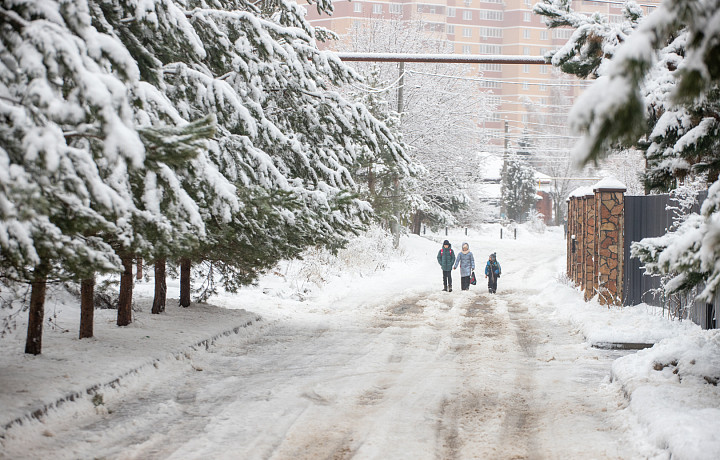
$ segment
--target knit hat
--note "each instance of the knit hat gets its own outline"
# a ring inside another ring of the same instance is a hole
[[[443,245],[446,245],[451,246],[450,242],[447,240],[446,239],[443,243]]]

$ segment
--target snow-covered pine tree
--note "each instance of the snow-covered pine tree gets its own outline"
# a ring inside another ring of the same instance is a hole
[[[719,1],[666,0],[641,22],[638,5],[628,3],[626,14],[633,26],[621,32],[594,35],[594,41],[600,44],[589,54],[591,45],[580,38],[589,34],[580,31],[599,30],[588,18],[570,11],[568,1],[546,1],[535,6],[535,11],[550,18],[549,26],[568,25],[578,28],[566,46],[551,58],[558,65],[564,57],[591,65],[599,79],[577,102],[571,114],[572,121],[584,135],[576,150],[576,158],[581,163],[599,160],[614,146],[637,145],[645,149],[648,166],[646,180],[650,188],[668,190],[689,176],[707,174],[710,187],[700,215],[690,218],[674,232],[657,239],[647,239],[634,246],[633,254],[643,260],[649,272],[679,275],[666,286],[669,292],[687,290],[701,283],[706,283],[700,297],[709,299],[720,285],[720,210],[720,149],[719,94],[720,67],[717,57],[720,53]],[[602,58],[590,60],[591,54]]]
[[[248,1],[203,2],[162,0],[152,4],[120,2],[103,8],[114,12],[113,26],[141,65],[142,78],[162,89],[184,119],[195,119],[209,113],[217,116],[217,133],[207,152],[218,170],[233,183],[241,200],[239,210],[227,221],[212,219],[205,223],[213,227],[200,247],[175,254],[175,258],[196,261],[209,260],[216,270],[221,270],[227,288],[248,282],[270,261],[295,256],[308,245],[338,246],[368,218],[370,209],[365,203],[353,197],[354,185],[349,169],[360,151],[386,149],[401,158],[403,153],[392,132],[369,113],[362,104],[352,103],[330,89],[330,85],[340,85],[355,80],[357,76],[329,53],[319,51],[316,45],[316,32],[304,19],[304,10],[291,1],[264,2],[258,6]],[[318,7],[329,8],[325,1]]]
[[[522,222],[526,219],[528,211],[532,208],[535,202],[536,188],[534,172],[528,163],[527,158],[514,154],[509,154],[506,159],[501,179],[501,198],[505,213],[508,219],[518,222]]]
[[[79,0],[63,2],[21,1],[3,4],[0,8],[0,150],[0,202],[0,257],[3,276],[12,280],[31,283],[32,291],[26,353],[41,353],[45,285],[48,280],[87,278],[93,271],[117,271],[121,262],[103,235],[111,234],[121,238],[131,237],[119,223],[130,218],[133,203],[126,170],[141,166],[145,156],[142,141],[133,126],[131,101],[126,88],[137,82],[137,70],[131,57],[117,40],[93,28],[88,3]]]
[[[415,168],[412,164],[408,164],[406,158],[394,155],[392,151],[384,148],[378,151],[364,148],[358,156],[356,165],[353,171],[353,176],[360,188],[360,197],[372,204],[375,218],[389,228],[394,218],[395,211],[406,218],[409,216],[407,178],[415,172]],[[383,93],[395,90],[393,82],[382,80],[380,69],[374,65],[364,77],[362,86],[356,86],[356,90],[350,92],[356,100],[365,105],[373,116],[386,124],[391,131],[401,138],[400,129],[400,115],[392,109],[390,103]],[[399,182],[397,191],[395,187],[395,179]],[[400,205],[400,209],[395,208]]]

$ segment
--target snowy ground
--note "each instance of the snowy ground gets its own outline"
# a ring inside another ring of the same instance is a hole
[[[539,236],[520,229],[517,240],[500,240],[497,226],[477,232],[450,234],[454,247],[468,240],[480,268],[490,252],[497,251],[503,270],[497,295],[487,294],[480,283],[469,292],[459,292],[459,274],[452,293],[441,292],[441,273],[434,258],[445,235],[403,239],[403,252],[376,270],[347,273],[339,262],[334,272],[308,261],[300,271],[289,265],[237,295],[221,295],[210,301],[223,309],[199,304],[182,310],[171,303],[165,315],[148,315],[152,281],[138,283],[137,290],[143,308],[130,328],[114,328],[112,312],[99,312],[95,340],[77,341],[76,308],[69,299],[58,298],[58,328],[46,332],[43,356],[33,357],[22,354],[22,323],[17,332],[0,340],[0,458],[332,458],[670,458],[718,458],[720,454],[720,393],[711,380],[720,376],[720,336],[686,323],[670,322],[646,306],[609,310],[592,302],[585,304],[577,291],[557,281],[565,262],[563,236],[554,230]],[[613,342],[658,342],[654,348],[636,353],[598,349],[591,345]],[[49,405],[40,421],[24,416]],[[358,262],[374,250],[360,247],[354,256]],[[54,408],[53,402],[64,398],[73,399]]]

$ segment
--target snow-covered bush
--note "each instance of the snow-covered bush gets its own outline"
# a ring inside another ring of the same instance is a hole
[[[276,271],[282,274],[290,290],[293,297],[303,300],[318,288],[346,276],[355,277],[364,277],[386,268],[388,260],[402,255],[401,250],[393,249],[393,239],[391,234],[378,226],[373,226],[366,232],[350,240],[348,244],[334,254],[326,248],[314,248],[306,250],[298,260],[288,261],[283,262],[284,267]]]
[[[546,226],[543,214],[539,213],[536,209],[531,209],[528,213],[528,219],[526,223],[526,226],[528,230],[534,233],[543,234],[546,230]]]

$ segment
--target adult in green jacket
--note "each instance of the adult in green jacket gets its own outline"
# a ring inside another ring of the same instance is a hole
[[[437,258],[443,272],[443,284],[444,286],[443,291],[447,291],[452,292],[452,278],[451,273],[456,257],[449,241],[445,240],[442,247],[438,253]]]

